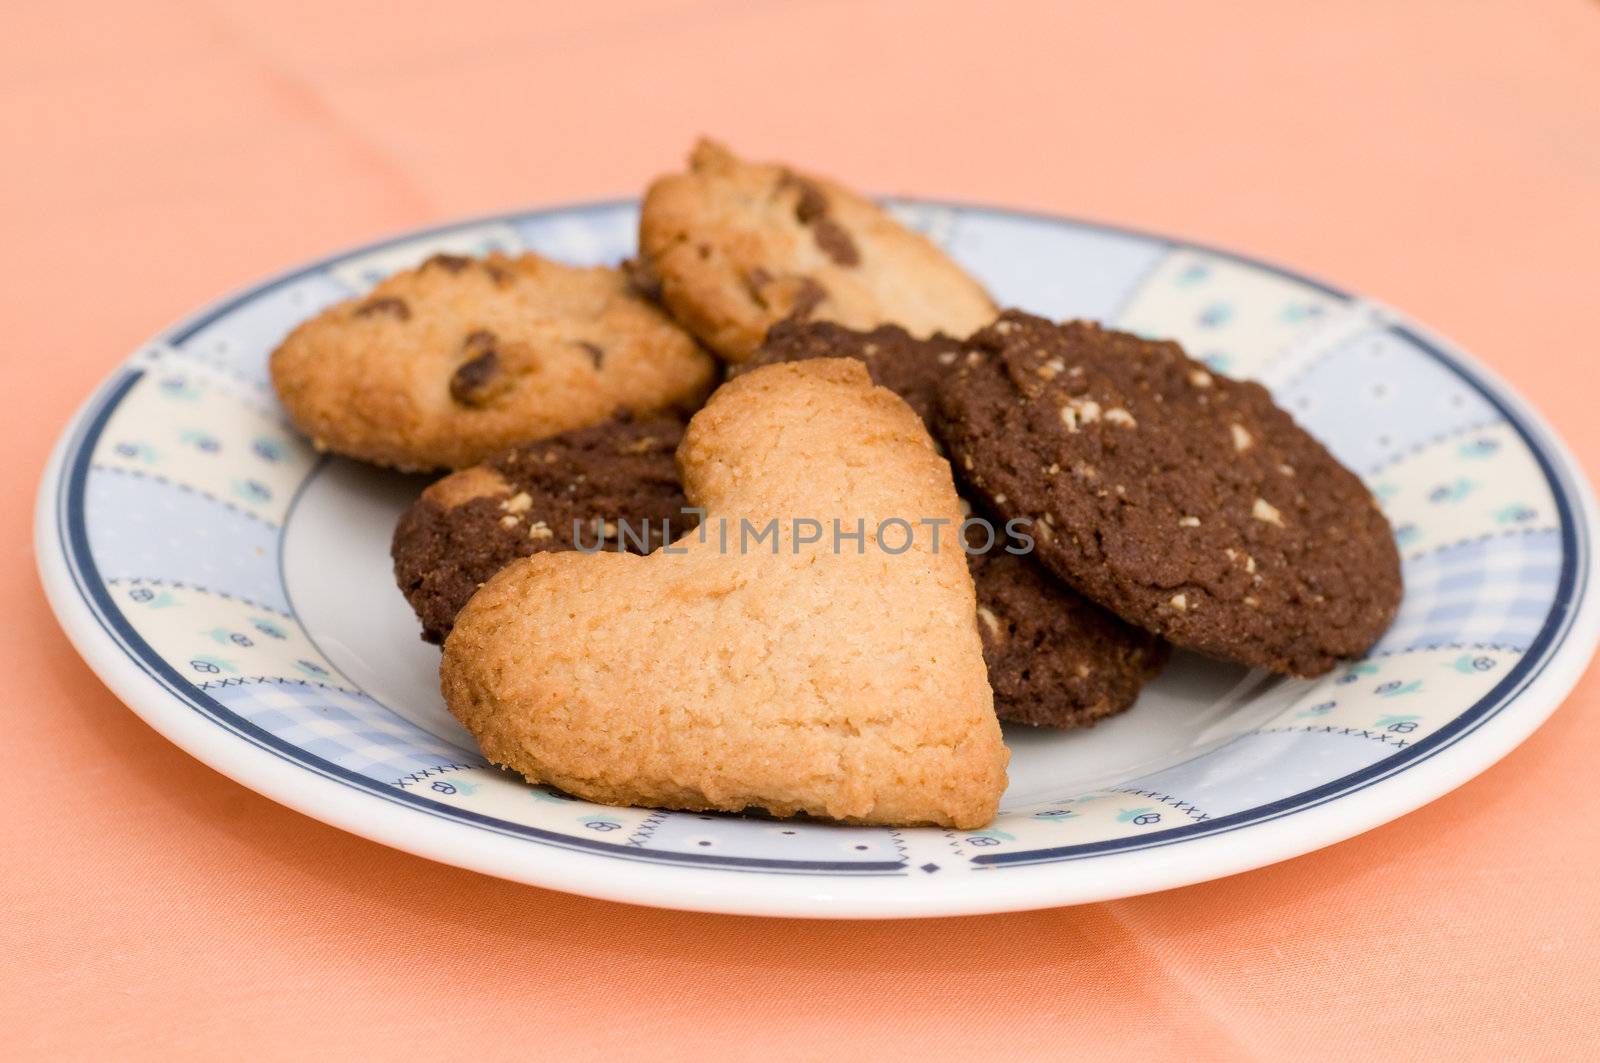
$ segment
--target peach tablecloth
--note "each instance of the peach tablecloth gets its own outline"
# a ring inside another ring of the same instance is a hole
[[[146,728],[92,677],[54,624],[32,573],[29,514],[45,451],[78,402],[123,355],[176,316],[259,275],[399,229],[478,212],[630,194],[707,130],[753,154],[795,159],[866,188],[1038,208],[1180,234],[1296,265],[1405,309],[1479,353],[1541,407],[1591,470],[1599,470],[1600,7],[1590,0],[1301,4],[756,3],[716,0],[589,4],[147,0],[141,4],[10,4],[0,38],[0,295],[7,338],[3,432],[6,563],[4,812],[0,824],[0,1057],[358,1056],[397,1059],[990,1056],[1104,1058],[1595,1057],[1600,1051],[1600,679],[1593,671],[1542,731],[1479,779],[1416,814],[1338,847],[1223,882],[1079,909],[916,923],[828,924],[689,915],[602,903],[501,882],[387,850],[281,808],[192,761]]]

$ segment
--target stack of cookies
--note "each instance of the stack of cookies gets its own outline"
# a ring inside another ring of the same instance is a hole
[[[1314,676],[1369,648],[1394,618],[1402,588],[1389,525],[1364,486],[1255,385],[1214,374],[1171,343],[1005,311],[937,248],[852,191],[783,166],[751,163],[703,141],[684,172],[657,179],[643,200],[638,257],[615,269],[569,267],[534,256],[436,257],[301,325],[273,355],[272,377],[288,413],[322,449],[402,470],[450,469],[402,517],[392,543],[396,577],[428,640],[441,643],[445,701],[495,763],[593,801],[663,807],[816,815],[847,822],[978,827],[996,814],[1008,758],[998,721],[1052,728],[1079,727],[1130,707],[1176,646],[1290,675]]]

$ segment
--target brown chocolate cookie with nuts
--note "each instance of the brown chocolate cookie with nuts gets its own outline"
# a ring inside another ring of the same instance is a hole
[[[897,325],[882,325],[870,331],[860,331],[829,322],[809,322],[790,319],[777,323],[769,330],[765,341],[744,364],[729,368],[729,377],[764,365],[830,357],[848,357],[865,363],[873,382],[896,392],[927,424],[931,421],[940,380],[949,374],[961,351],[961,341],[938,333],[927,339],[918,339]]]
[[[642,205],[639,242],[640,265],[675,318],[730,364],[747,360],[773,323],[789,317],[831,321],[863,330],[894,321],[921,338],[940,331],[962,336],[991,321],[997,309],[981,286],[927,239],[903,226],[878,206],[831,181],[798,173],[785,166],[745,161],[714,141],[700,141],[691,155],[688,172],[661,177],[650,186]]]
[[[676,418],[654,417],[636,421],[616,420],[513,448],[433,483],[399,521],[391,547],[397,583],[422,622],[424,640],[442,643],[460,609],[483,582],[514,560],[541,551],[598,548],[645,553],[693,528],[673,458],[684,428]]]
[[[967,557],[977,592],[979,627],[998,716],[1005,721],[1062,729],[1086,725],[1131,706],[1144,684],[1154,678],[1170,655],[1166,643],[1079,596],[1030,557],[1005,552],[1006,541],[989,542],[977,527],[971,527],[967,539],[975,551]],[[749,362],[730,369],[730,377],[769,363],[845,356],[865,363],[874,382],[899,394],[925,421],[931,420],[940,382],[949,376],[961,350],[962,342],[940,334],[923,341],[892,325],[861,332],[831,323],[787,321],[774,325]]]
[[[1170,649],[1160,638],[1125,622],[1066,587],[1030,557],[1011,554],[998,547],[967,557],[977,593],[979,629],[998,716],[1005,721],[1059,729],[1085,726],[1132,706],[1144,684],[1155,678],[1169,657]]]
[[[482,259],[441,254],[381,282],[367,296],[335,305],[295,329],[271,356],[271,379],[289,415],[318,447],[366,461],[411,470],[470,466],[509,446],[605,421],[620,408],[637,413],[696,409],[715,382],[716,362],[616,269],[570,267],[529,254],[512,257],[493,253]]]
[[[1083,322],[1060,324],[1011,310],[975,336],[939,396],[939,430],[954,463],[987,507],[1011,516],[1032,516],[1037,558],[1088,597],[1179,646],[1293,675],[1316,676],[1369,649],[1393,620],[1402,591],[1398,554],[1388,522],[1362,482],[1276,405],[1261,385],[1225,378],[1186,356],[1176,343],[1150,341]]]

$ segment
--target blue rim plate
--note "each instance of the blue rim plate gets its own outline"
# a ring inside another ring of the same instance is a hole
[[[205,309],[147,343],[112,374],[62,434],[43,476],[35,522],[42,582],[65,631],[97,674],[148,723],[199,759],[263,794],[326,822],[412,853],[520,881],[608,899],[697,910],[810,917],[898,917],[1005,911],[1109,899],[1206,880],[1312,851],[1397,817],[1471,779],[1533,732],[1578,680],[1600,633],[1590,556],[1595,500],[1571,456],[1526,403],[1470,357],[1389,309],[1289,271],[1202,246],[1089,223],[982,207],[900,200],[888,206],[967,265],[1003,302],[1057,318],[1088,317],[1147,335],[1175,337],[1219,371],[1256,379],[1373,487],[1397,532],[1408,589],[1397,623],[1368,657],[1315,681],[1289,681],[1181,654],[1131,711],[1080,734],[1008,728],[1013,780],[996,823],[981,831],[870,828],[598,806],[516,780],[489,767],[443,708],[436,687],[437,650],[417,641],[415,624],[388,575],[387,537],[421,482],[315,454],[284,420],[265,378],[267,354],[297,321],[436,251],[530,250],[576,263],[613,262],[632,252],[638,208],[626,201],[482,218],[397,237],[291,271]]]

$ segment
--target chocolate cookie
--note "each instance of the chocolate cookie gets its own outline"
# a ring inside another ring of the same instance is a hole
[[[1087,725],[1132,706],[1143,686],[1158,675],[1171,650],[1160,638],[1127,623],[1063,585],[1029,557],[1007,553],[998,546],[993,550],[969,555],[968,561],[977,594],[979,629],[998,716],[1005,721],[1062,730]]]
[[[730,363],[747,360],[773,323],[791,316],[836,322],[863,330],[894,321],[919,337],[941,331],[962,335],[990,322],[997,310],[985,291],[927,239],[902,226],[876,205],[832,182],[799,174],[784,166],[743,161],[719,144],[701,140],[692,153],[689,172],[661,177],[649,188],[642,207],[639,242],[642,266],[676,319]]]
[[[1150,341],[1080,321],[1060,325],[1012,310],[969,340],[969,349],[939,392],[939,429],[956,465],[987,506],[1008,515],[1035,516],[1036,557],[1086,596],[1180,646],[1292,675],[1315,676],[1370,648],[1394,618],[1403,586],[1391,528],[1362,482],[1281,410],[1259,384],[1231,380],[1186,357],[1176,343]]]
[[[1064,729],[1088,724],[1131,706],[1143,685],[1159,673],[1170,652],[1161,640],[1082,598],[1030,557],[1005,552],[1005,541],[990,544],[976,527],[967,536],[976,551],[968,557],[979,605],[979,629],[998,715],[1005,721]],[[940,382],[951,373],[962,343],[941,334],[922,341],[891,324],[865,333],[827,322],[784,322],[774,325],[749,362],[730,370],[730,377],[763,365],[825,357],[848,357],[865,363],[874,382],[898,393],[926,421],[931,419]]]
[[[529,254],[513,257],[496,254],[478,260],[441,254],[383,281],[366,296],[335,305],[295,329],[272,355],[270,375],[290,418],[322,448],[374,463],[413,470],[468,466],[514,444],[605,421],[619,408],[639,412],[697,408],[715,382],[716,362],[652,302],[641,296],[618,269],[569,267]]]
[[[874,382],[899,394],[926,423],[931,422],[940,380],[949,374],[961,351],[961,341],[938,333],[927,339],[918,339],[897,325],[882,325],[870,331],[860,331],[829,322],[803,322],[790,319],[772,325],[764,342],[743,365],[730,367],[729,377],[763,365],[828,357],[848,357],[863,362]]]
[[[424,640],[442,643],[459,611],[480,585],[513,560],[542,551],[597,548],[616,549],[619,542],[632,552],[646,552],[662,545],[665,526],[674,538],[694,526],[694,515],[681,513],[686,504],[673,458],[684,428],[676,418],[656,417],[638,421],[616,420],[504,451],[485,463],[457,472],[431,485],[399,521],[391,547],[397,583],[421,620]]]

